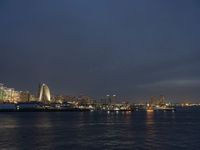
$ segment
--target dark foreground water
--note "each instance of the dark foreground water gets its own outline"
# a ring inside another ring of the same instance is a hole
[[[108,114],[105,112],[53,112],[5,113],[0,113],[0,150],[29,150],[33,149],[38,150],[45,150],[50,149],[54,150],[67,149],[151,149],[153,150],[158,149],[162,150],[169,149],[200,149],[200,108],[198,109],[182,109],[175,112],[160,112],[148,113],[144,112],[120,113],[112,113]]]

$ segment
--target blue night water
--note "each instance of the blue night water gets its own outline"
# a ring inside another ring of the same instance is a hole
[[[0,150],[44,150],[50,149],[54,150],[76,149],[150,149],[152,150],[159,149],[163,150],[168,149],[200,149],[200,108],[194,109],[181,109],[174,112],[155,112],[149,113],[141,111],[129,113],[119,113],[93,112],[36,112],[0,113]]]

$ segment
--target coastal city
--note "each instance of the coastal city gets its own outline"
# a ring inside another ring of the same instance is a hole
[[[7,0],[0,0],[0,112],[0,150],[107,150],[200,150],[200,92],[200,58],[200,0],[166,0],[160,1],[140,0]]]
[[[185,107],[200,106],[200,104],[186,102],[180,103],[173,103],[166,100],[165,96],[161,95],[159,97],[153,96],[149,98],[146,102],[140,103],[132,103],[127,101],[123,101],[117,100],[117,95],[110,95],[108,94],[104,96],[105,97],[97,101],[89,96],[82,95],[82,96],[55,95],[51,94],[50,89],[47,84],[41,83],[43,84],[39,84],[38,93],[33,94],[28,91],[18,91],[13,88],[9,88],[3,85],[5,84],[0,84],[0,111],[105,111],[109,112],[130,111],[128,112],[135,111],[145,111],[149,112],[158,111],[175,111],[177,107]]]

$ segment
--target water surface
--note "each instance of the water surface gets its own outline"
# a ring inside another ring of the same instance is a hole
[[[5,150],[44,150],[86,149],[148,149],[152,150],[159,149],[165,150],[166,149],[200,149],[200,109],[196,108],[197,109],[181,109],[174,112],[157,112],[149,113],[141,111],[139,112],[114,113],[100,112],[36,112],[0,113],[0,149]]]

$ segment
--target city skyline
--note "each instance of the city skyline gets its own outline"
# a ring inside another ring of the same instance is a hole
[[[146,99],[153,95],[165,95],[177,101],[184,99],[189,99],[195,101],[200,101],[200,71],[199,66],[200,46],[199,42],[200,36],[200,8],[200,2],[196,1],[162,1],[158,2],[152,1],[135,1],[127,0],[126,2],[118,1],[113,2],[104,0],[100,1],[47,1],[15,1],[9,2],[4,0],[0,2],[0,50],[1,54],[0,65],[1,70],[0,81],[5,84],[16,89],[24,91],[28,90],[33,93],[37,93],[37,84],[41,82],[47,83],[53,93],[73,95],[89,95],[96,98],[108,94],[115,94],[121,97],[125,97],[130,100],[135,100]]]
[[[8,87],[4,84],[0,82],[0,101],[4,103],[8,102],[10,103],[31,102],[40,102],[51,103],[53,102],[57,103],[69,101],[72,101],[80,99],[89,99],[93,101],[98,103],[99,102],[101,103],[106,100],[111,102],[111,99],[113,102],[122,103],[127,103],[144,104],[148,103],[150,101],[161,100],[169,103],[185,105],[194,104],[194,105],[199,104],[199,101],[192,101],[192,100],[188,98],[178,99],[180,100],[173,99],[173,97],[168,97],[165,95],[159,94],[161,95],[152,95],[149,97],[145,99],[128,99],[125,95],[124,97],[120,97],[120,95],[116,95],[115,93],[105,93],[105,94],[95,98],[90,95],[85,95],[81,94],[77,95],[71,95],[64,93],[65,94],[56,93],[52,92],[46,83],[39,83],[38,87],[37,92],[32,93],[28,90],[23,91],[16,89],[12,87]]]

